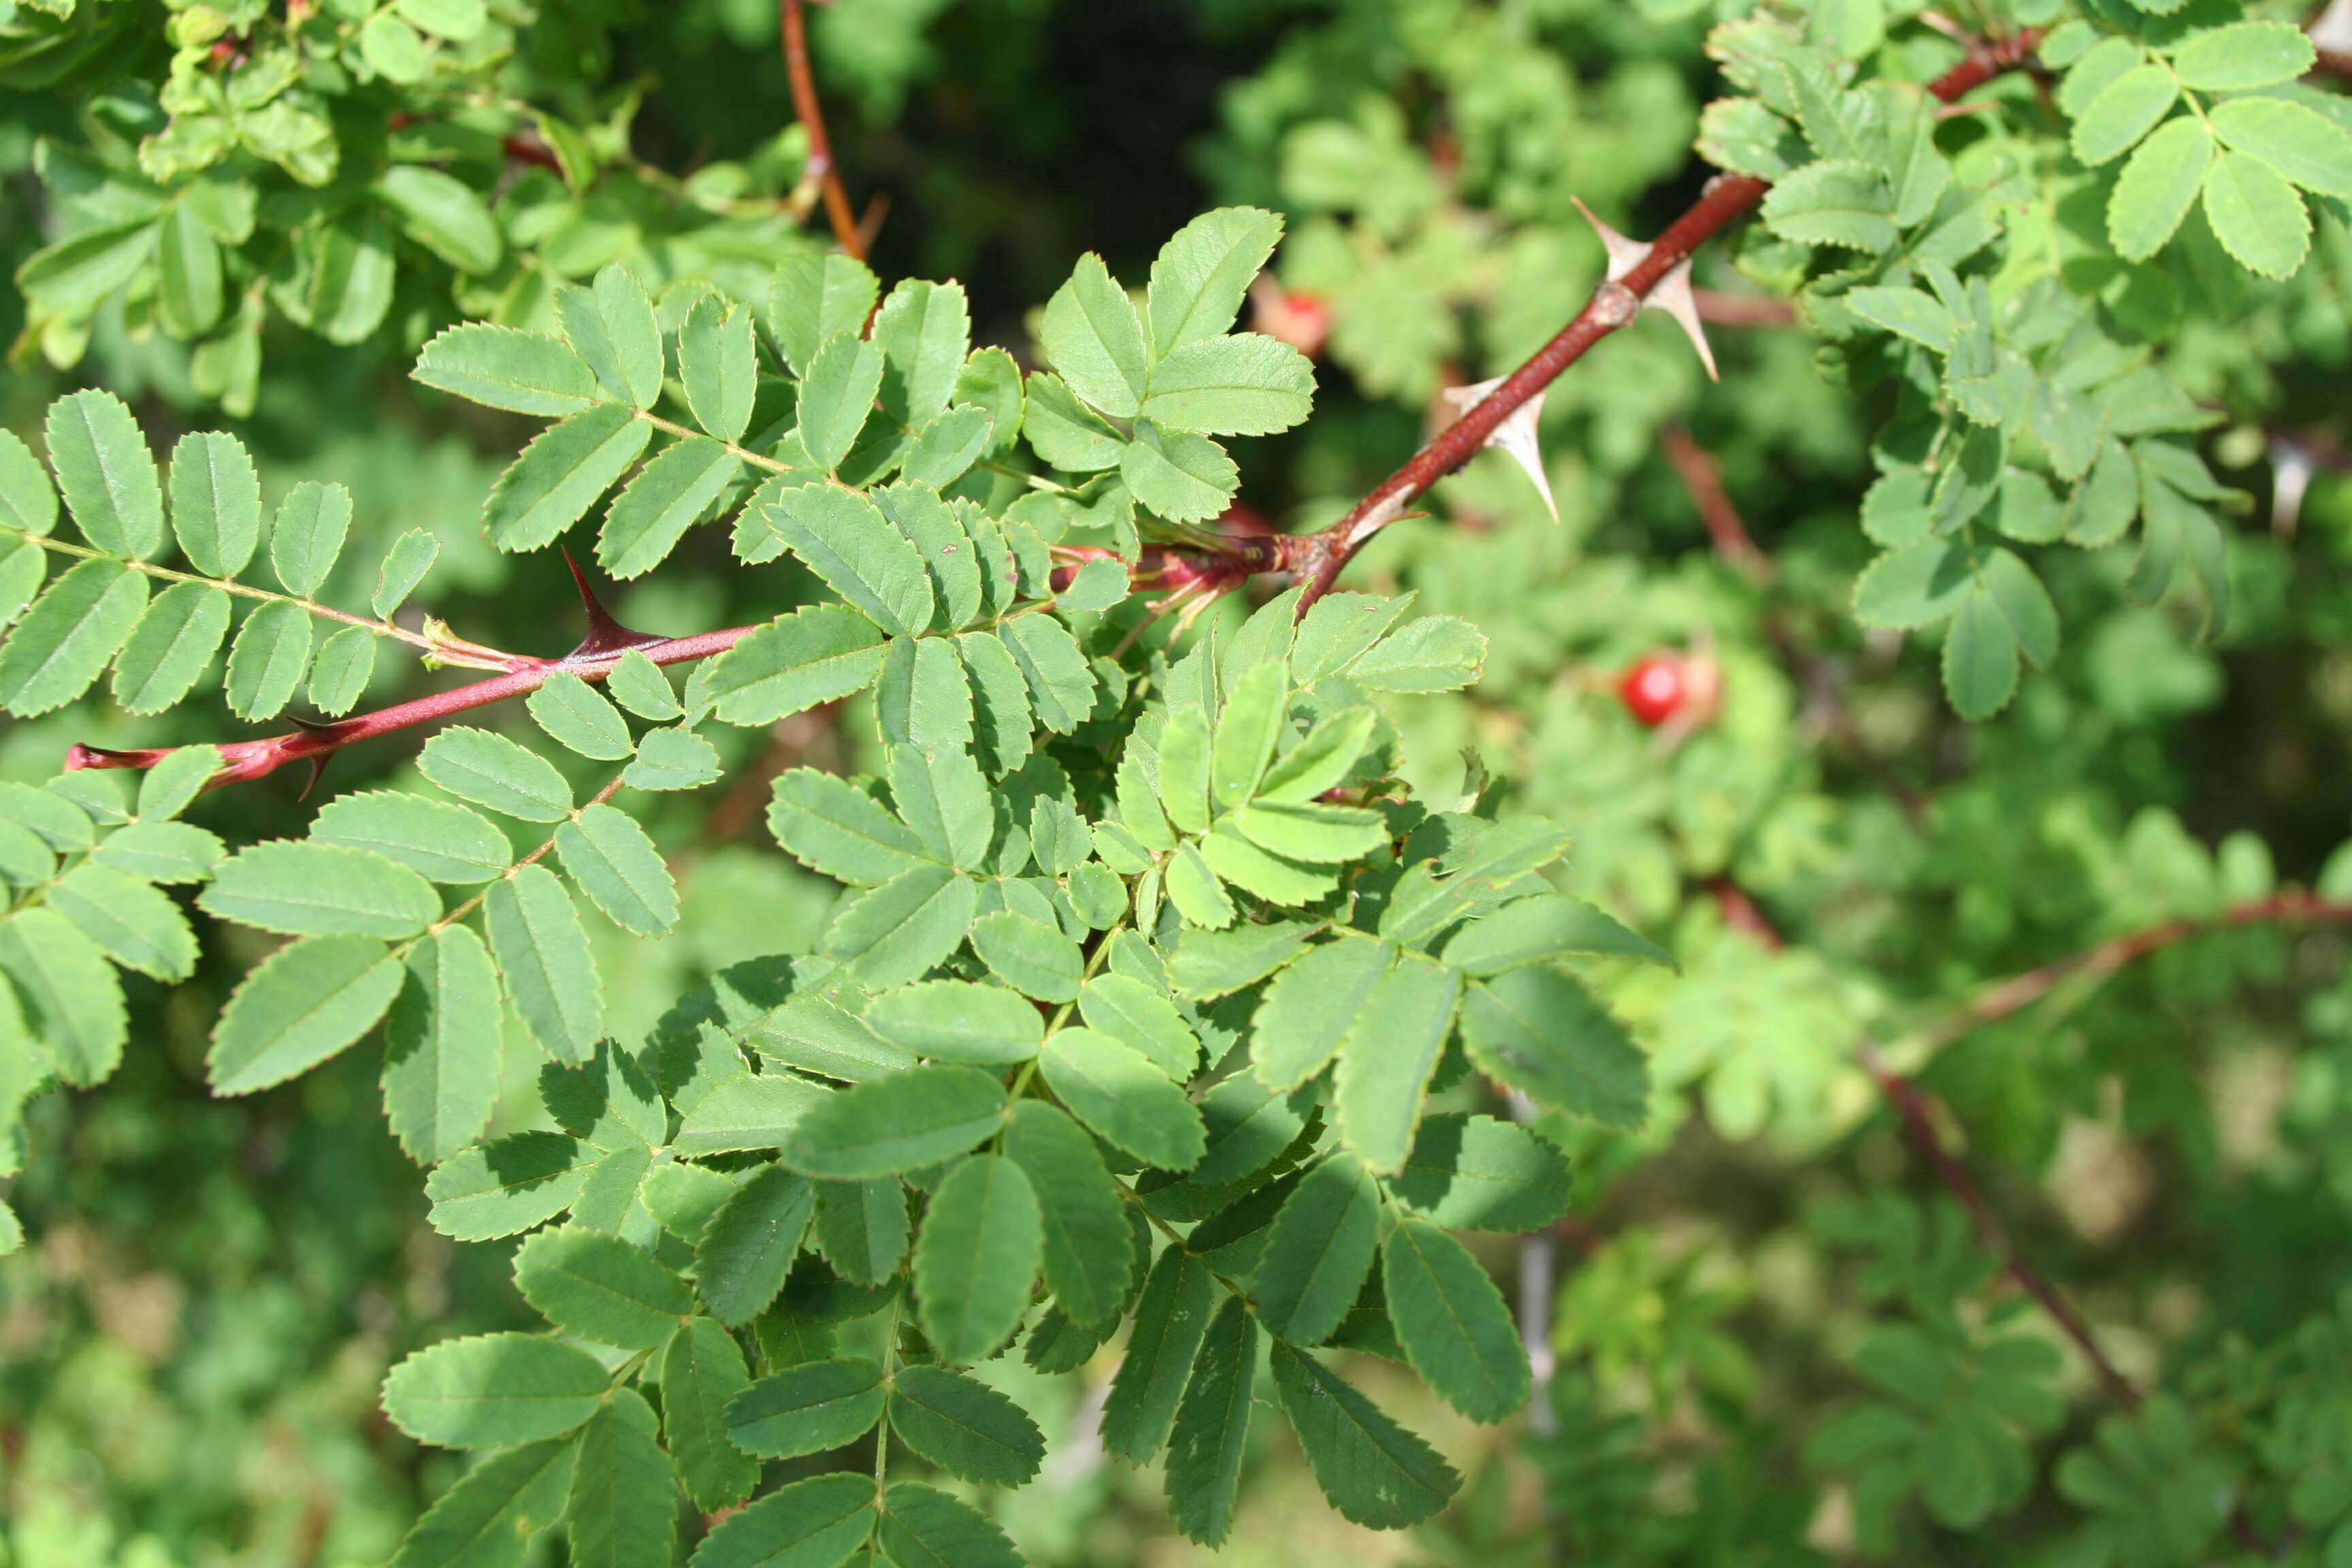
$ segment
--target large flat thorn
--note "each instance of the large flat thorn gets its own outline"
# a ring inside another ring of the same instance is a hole
[[[1542,498],[1555,524],[1560,520],[1542,459],[1537,426],[1546,394],[1539,391],[1507,416],[1481,446],[1497,449],[1510,456],[1528,475]],[[1454,410],[1456,421],[1502,384],[1506,377],[1499,376],[1479,384],[1444,389],[1443,395]]]

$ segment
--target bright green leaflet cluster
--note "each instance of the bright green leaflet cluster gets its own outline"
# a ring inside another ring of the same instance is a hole
[[[25,862],[4,943],[13,1082],[99,1082],[121,1058],[124,1012],[108,962],[175,978],[194,957],[185,916],[148,885],[163,839],[207,913],[288,938],[230,998],[206,1064],[219,1094],[279,1084],[383,1029],[385,1114],[427,1177],[434,1227],[468,1242],[525,1234],[516,1283],[558,1333],[449,1340],[394,1369],[384,1408],[421,1441],[493,1453],[420,1521],[399,1562],[451,1563],[487,1531],[562,1524],[579,1562],[667,1563],[678,1488],[706,1510],[745,1502],[765,1460],[835,1450],[876,1427],[961,1480],[1015,1487],[1035,1474],[1043,1441],[1021,1407],[959,1371],[1022,1342],[1034,1364],[1067,1371],[1136,1320],[1106,1439],[1138,1465],[1166,1448],[1174,1519],[1206,1543],[1230,1528],[1262,1340],[1286,1413],[1337,1509],[1390,1529],[1443,1508],[1458,1479],[1434,1453],[1307,1352],[1328,1342],[1384,1348],[1474,1420],[1501,1421],[1527,1399],[1528,1365],[1503,1298],[1449,1228],[1539,1228],[1565,1204],[1567,1163],[1543,1136],[1488,1117],[1423,1117],[1425,1094],[1475,1069],[1552,1109],[1630,1126],[1646,1094],[1643,1057],[1598,998],[1554,964],[1568,954],[1666,955],[1540,875],[1569,848],[1556,826],[1412,803],[1380,697],[1452,690],[1477,678],[1486,643],[1466,623],[1368,595],[1334,594],[1300,618],[1293,592],[1177,658],[1097,652],[1129,585],[1118,561],[1224,504],[1234,470],[1211,436],[1271,432],[1306,415],[1313,375],[1295,349],[1229,328],[1279,228],[1268,214],[1229,208],[1191,225],[1163,249],[1139,310],[1090,257],[1045,316],[1054,375],[971,347],[960,289],[875,279],[838,257],[784,265],[759,313],[689,289],[655,300],[619,267],[555,298],[562,337],[467,323],[425,345],[416,379],[493,406],[554,418],[491,491],[484,528],[502,549],[548,545],[606,493],[597,558],[619,576],[652,570],[694,525],[731,510],[734,549],[754,562],[788,551],[838,595],[752,629],[677,689],[645,653],[575,655],[528,695],[541,737],[604,782],[587,795],[539,746],[461,722],[425,741],[420,790],[365,790],[329,800],[305,835],[238,849],[168,820],[223,760],[209,747],[173,752],[127,806],[104,772],[0,799]],[[59,509],[48,473],[12,437],[5,495],[28,561],[68,548],[87,558],[31,601],[0,652],[11,707],[36,713],[77,697],[112,660],[118,689],[176,700],[216,661],[235,574],[260,552],[262,510],[250,462],[226,437],[189,436],[171,461],[171,531],[144,440],[119,402],[85,392],[51,410],[50,459],[86,549],[50,537]],[[763,725],[872,688],[887,765],[880,781],[796,769],[776,779],[767,824],[786,851],[847,888],[808,958],[732,970],[683,1001],[642,1052],[610,1039],[583,903],[633,935],[659,937],[679,916],[674,876],[616,790],[693,789],[718,773],[705,724]],[[1013,1560],[987,1517],[929,1485],[828,1476],[775,1489],[708,1536],[696,1562],[842,1562],[866,1543],[967,1563]],[[342,697],[306,601],[263,592],[226,658],[228,705],[255,720],[282,710],[306,669],[315,706]],[[348,498],[306,484],[272,514],[268,553],[289,590],[315,589],[340,546]],[[556,1128],[482,1139],[504,1068],[508,1009],[545,1057],[540,1091]],[[1023,477],[1002,463],[1016,431],[1092,481]],[[402,543],[386,565],[372,638],[424,570]],[[1105,542],[1058,593],[1050,542]],[[835,1329],[884,1314],[849,1355]],[[151,566],[174,539],[195,574]],[[142,609],[152,573],[187,578]]]

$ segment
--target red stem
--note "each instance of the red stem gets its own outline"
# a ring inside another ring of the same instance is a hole
[[[1669,225],[1641,261],[1622,278],[1601,284],[1586,305],[1558,334],[1460,419],[1433,438],[1339,521],[1323,531],[1292,539],[1284,549],[1285,563],[1307,580],[1297,608],[1300,616],[1331,587],[1351,556],[1416,498],[1475,455],[1507,417],[1547,386],[1601,339],[1632,322],[1645,297],[1701,245],[1760,205],[1769,184],[1751,175],[1724,174],[1712,178],[1697,203]],[[2010,38],[1981,41],[1972,47],[1968,58],[1928,86],[1933,95],[1948,102],[2028,60],[2040,32],[2027,29]]]
[[[625,650],[541,661],[510,672],[327,724],[307,726],[289,734],[218,744],[225,765],[210,783],[212,788],[237,780],[259,778],[291,762],[323,758],[348,745],[408,727],[436,722],[469,710],[527,694],[558,674],[569,673],[593,682],[607,677]],[[688,662],[722,653],[760,626],[756,624],[649,643],[635,649],[659,666]],[[152,767],[170,753],[168,749],[112,750],[77,743],[68,750],[66,770]]]
[[[804,176],[819,182],[831,228],[841,251],[855,259],[865,260],[865,243],[834,159],[810,63],[803,0],[778,0],[782,49],[796,114],[808,133],[810,147]]]

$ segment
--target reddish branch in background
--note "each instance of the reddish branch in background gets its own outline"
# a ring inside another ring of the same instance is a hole
[[[2229,907],[2211,918],[2176,918],[2126,934],[1993,984],[1914,1039],[1928,1053],[2035,1004],[2072,979],[2106,977],[2168,945],[2220,931],[2277,924],[2352,925],[2352,902],[2291,889],[2265,899]],[[1936,1099],[1892,1066],[1877,1046],[1865,1038],[1857,1048],[1858,1062],[1891,1104],[1906,1137],[1937,1179],[1969,1212],[1984,1244],[1998,1255],[2008,1276],[2045,1310],[2084,1356],[2114,1397],[2136,1409],[2144,1394],[2113,1363],[2080,1310],[2019,1248],[1937,1126]],[[1782,936],[1747,893],[1726,877],[1708,884],[1727,927],[1744,932],[1774,952],[1784,946]],[[2264,1549],[2242,1514],[2231,1521],[2232,1532],[2254,1550]]]
[[[865,259],[866,239],[854,215],[832,153],[813,74],[807,45],[803,0],[778,0],[782,46],[796,114],[807,132],[810,146],[803,179],[815,181],[820,186],[829,223],[839,248],[854,259]]]
[[[1708,531],[1716,552],[1748,579],[1760,584],[1771,580],[1771,564],[1754,542],[1721,482],[1719,472],[1712,458],[1680,425],[1667,425],[1660,430],[1660,443],[1665,458],[1685,487]]]

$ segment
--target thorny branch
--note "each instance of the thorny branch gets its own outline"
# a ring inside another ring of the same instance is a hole
[[[1454,425],[1441,432],[1333,525],[1287,542],[1285,563],[1307,581],[1297,608],[1301,616],[1333,585],[1339,573],[1367,541],[1401,515],[1409,503],[1475,455],[1507,417],[1537,395],[1603,338],[1631,323],[1644,300],[1703,244],[1759,205],[1769,184],[1754,176],[1726,174],[1712,179],[1697,202],[1663,231],[1642,259],[1624,273],[1601,284],[1587,305],[1553,338]],[[1947,103],[2031,59],[2039,29],[2027,29],[2006,38],[1971,40],[1968,58],[1928,87]]]
[[[1477,452],[1496,428],[1603,337],[1631,322],[1645,298],[1703,243],[1760,204],[1768,184],[1749,175],[1717,175],[1695,205],[1666,227],[1639,262],[1599,288],[1585,308],[1547,344],[1331,527],[1309,535],[1226,539],[1213,549],[1195,543],[1154,547],[1136,581],[1171,589],[1168,605],[1181,598],[1188,616],[1223,589],[1258,573],[1288,571],[1307,580],[1299,614],[1328,591],[1356,551],[1412,500]],[[600,679],[631,646],[659,664],[687,662],[721,653],[757,628],[750,625],[675,639],[621,634],[635,640],[598,647],[600,607],[590,595],[591,639],[558,660],[524,660],[500,676],[331,723],[300,726],[294,733],[221,745],[225,765],[215,784],[262,776],[290,762],[310,760],[315,769],[343,745],[526,694],[561,672]],[[846,253],[863,258],[859,232],[832,157],[808,61],[803,0],[779,0],[780,28],[796,109],[811,137],[809,174],[821,181],[836,241]],[[1947,101],[2028,60],[2039,34],[2031,28],[2011,38],[1973,43],[1969,58],[1930,85]],[[67,768],[150,768],[166,752],[159,750],[116,751],[77,744],[68,754]]]

